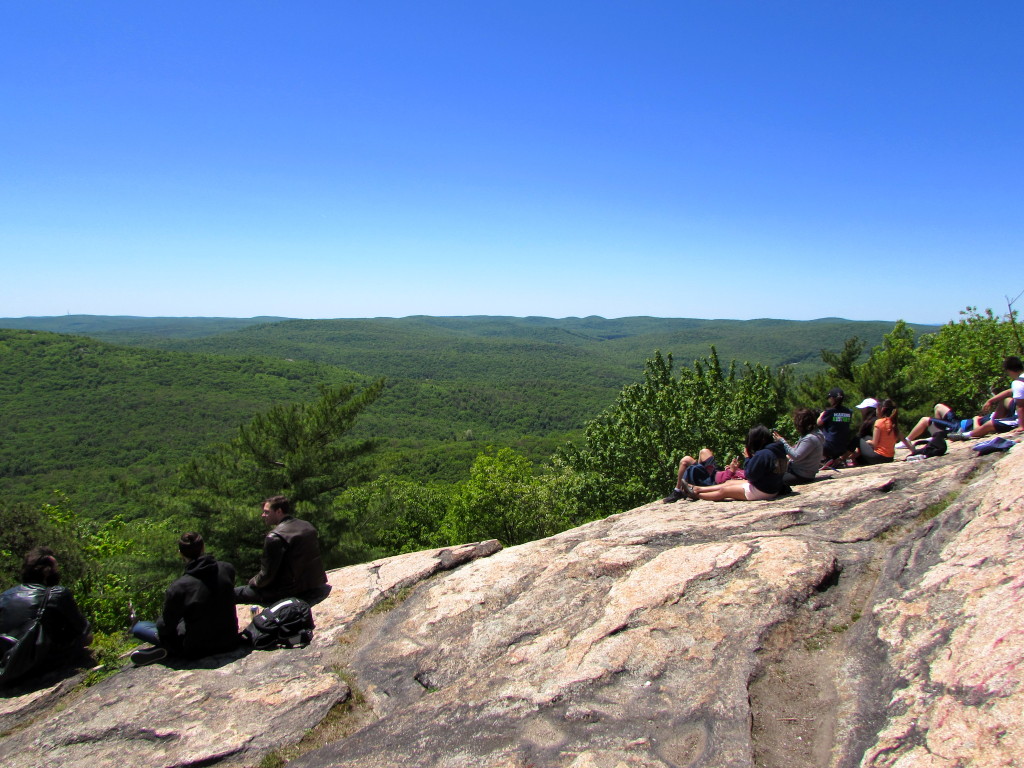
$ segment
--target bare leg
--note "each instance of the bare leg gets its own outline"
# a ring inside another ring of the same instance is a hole
[[[746,500],[746,495],[745,491],[746,481],[738,478],[734,478],[717,485],[702,487],[692,487],[692,489],[698,496],[702,500],[720,501],[728,499],[739,500]]]
[[[689,466],[693,465],[696,461],[692,456],[684,456],[680,462],[677,477],[676,489],[682,489],[683,485],[683,477]]]
[[[714,456],[713,452],[707,448],[702,448],[696,460],[690,456],[684,456],[680,463],[677,478],[676,490],[681,490],[683,487],[683,477],[686,470],[690,466],[698,462],[703,463]]]
[[[995,432],[995,428],[994,419],[975,427],[972,431],[967,434],[968,437],[975,438],[981,437]]]
[[[907,439],[912,442],[927,433],[931,420],[929,417],[922,417],[907,435]],[[936,406],[936,412],[937,410],[939,406]],[[942,418],[937,416],[934,418]]]

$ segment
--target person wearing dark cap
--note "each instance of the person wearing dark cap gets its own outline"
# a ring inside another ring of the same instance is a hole
[[[238,644],[238,626],[234,595],[235,569],[231,564],[219,561],[205,553],[204,541],[198,532],[183,533],[178,542],[179,553],[186,560],[185,573],[170,585],[165,594],[162,616],[155,622],[147,621],[134,622],[131,632],[139,639],[151,643],[151,647],[138,649],[131,654],[131,660],[138,666],[154,663],[171,655],[194,659],[234,650]]]
[[[852,412],[842,404],[846,395],[841,388],[835,387],[828,392],[829,407],[818,417],[817,424],[825,441],[824,449],[825,467],[835,467],[837,461],[848,449],[852,416]]]

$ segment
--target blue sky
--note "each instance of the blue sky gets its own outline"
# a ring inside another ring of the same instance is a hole
[[[543,2],[82,2],[44,0],[0,5],[0,258],[4,316],[77,314],[332,317],[450,315],[849,318],[943,322],[968,305],[1001,309],[1024,288],[1019,262],[1024,253],[1024,2],[871,1]]]

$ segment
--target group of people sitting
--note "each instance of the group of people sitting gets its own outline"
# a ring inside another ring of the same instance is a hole
[[[330,591],[314,525],[292,516],[292,504],[286,496],[272,496],[261,504],[261,517],[270,530],[265,536],[260,571],[244,585],[235,587],[235,567],[206,553],[203,537],[194,531],[181,534],[177,549],[185,562],[184,573],[166,589],[161,616],[155,621],[138,621],[133,612],[130,621],[132,635],[150,644],[131,653],[132,662],[139,666],[153,663],[171,656],[194,659],[234,650],[240,642],[236,603],[269,606],[285,598],[296,597],[312,605],[324,599]],[[59,585],[60,575],[56,554],[49,547],[36,547],[26,554],[21,575],[22,583],[0,594],[0,672],[6,669],[12,655],[19,652],[19,641],[34,640],[35,635],[45,638],[44,647],[33,650],[36,656],[30,668],[19,669],[18,678],[42,673],[58,666],[76,665],[86,658],[92,634],[69,589]]]
[[[734,458],[726,470],[718,471],[713,451],[704,447],[696,458],[687,455],[680,461],[676,485],[664,502],[672,503],[684,498],[692,500],[771,500],[795,485],[813,481],[820,470],[894,462],[897,444],[902,443],[911,456],[924,456],[932,446],[915,447],[915,442],[926,436],[929,441],[972,439],[995,433],[1024,432],[1024,365],[1017,356],[1004,358],[1003,371],[1011,380],[1009,388],[995,393],[984,403],[981,414],[971,419],[960,420],[948,405],[936,404],[933,417],[923,417],[906,436],[901,434],[898,424],[898,408],[894,400],[866,398],[854,408],[862,412],[859,427],[853,430],[853,412],[844,405],[845,393],[838,387],[827,392],[828,408],[820,412],[807,408],[798,408],[793,414],[793,423],[799,438],[792,447],[781,434],[759,424],[749,431],[744,446],[745,463],[740,469],[738,457]]]

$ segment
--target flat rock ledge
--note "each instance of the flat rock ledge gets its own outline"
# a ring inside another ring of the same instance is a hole
[[[127,758],[133,768],[224,765],[258,765],[263,756],[297,742],[352,692],[330,660],[339,636],[354,621],[404,589],[435,574],[499,550],[500,543],[493,541],[415,553],[332,571],[328,576],[333,589],[328,599],[313,608],[318,631],[309,648],[220,655],[199,662],[126,668],[86,690],[73,689],[80,676],[50,687],[0,699],[0,724],[7,735],[0,740],[0,765],[9,768],[49,766],[93,768],[118,765]],[[242,627],[250,619],[247,606],[238,607]]]
[[[332,595],[315,609],[317,636],[310,648],[207,660],[206,666],[129,668],[87,689],[0,699],[0,765],[103,766],[128,757],[134,766],[258,765],[274,752],[296,744],[332,711],[350,725],[322,737],[287,765],[301,768],[392,766],[613,768],[699,766],[941,768],[1020,765],[1024,747],[1024,605],[1024,447],[1000,456],[979,457],[960,443],[944,458],[837,472],[771,503],[656,502],[532,543],[505,549],[493,541],[401,556],[331,572]]]

